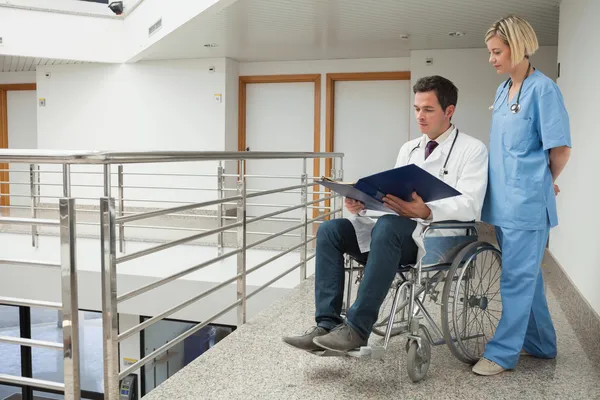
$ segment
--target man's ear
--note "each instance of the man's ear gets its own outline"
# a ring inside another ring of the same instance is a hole
[[[455,106],[454,105],[450,105],[446,108],[445,113],[447,118],[448,116],[449,120],[453,115],[455,110]]]

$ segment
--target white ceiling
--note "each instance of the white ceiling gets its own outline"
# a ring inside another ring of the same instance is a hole
[[[408,56],[410,50],[484,47],[483,34],[495,20],[510,13],[516,13],[529,20],[536,31],[540,45],[557,45],[560,0],[297,0],[239,0],[218,13],[204,12],[170,34],[143,52],[137,59],[162,59],[227,57],[243,61],[257,61]],[[462,37],[450,37],[448,32],[461,31],[467,34]],[[215,42],[219,47],[208,48],[203,45]],[[401,40],[402,34],[410,34],[409,40]]]
[[[82,61],[62,60],[42,58],[25,57],[6,55],[0,55],[0,72],[15,72],[36,71],[37,66],[67,64],[82,64]]]

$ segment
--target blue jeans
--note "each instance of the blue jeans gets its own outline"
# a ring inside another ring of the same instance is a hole
[[[363,279],[359,286],[357,297],[354,303],[347,312],[347,323],[364,339],[368,339],[373,325],[377,321],[381,305],[393,281],[399,266],[416,262],[418,248],[412,238],[412,234],[416,226],[416,221],[395,215],[385,215],[378,220],[372,230],[370,252],[361,254],[353,225],[348,219],[338,219],[327,221],[319,227],[317,235],[315,285],[315,301],[316,309],[315,318],[318,326],[330,330],[343,322],[340,316],[344,289],[344,254],[349,254],[366,263]]]

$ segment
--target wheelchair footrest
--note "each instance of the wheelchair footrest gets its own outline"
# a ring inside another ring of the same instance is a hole
[[[347,352],[347,355],[352,357],[364,359],[383,359],[385,352],[385,347],[381,346],[364,346],[359,349]]]

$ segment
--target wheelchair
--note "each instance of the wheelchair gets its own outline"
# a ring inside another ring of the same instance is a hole
[[[492,244],[479,240],[475,222],[464,222],[447,221],[430,224],[422,233],[424,254],[415,264],[401,266],[380,309],[379,316],[372,330],[374,334],[383,337],[383,346],[373,344],[348,352],[348,356],[369,359],[383,359],[391,337],[406,334],[407,374],[413,382],[421,381],[426,375],[431,362],[431,347],[446,344],[457,359],[467,364],[475,364],[481,357],[488,341],[493,336],[502,312],[502,305],[499,288],[501,268],[501,252]],[[353,282],[360,284],[366,264],[346,254],[345,270],[348,275],[345,307],[351,304]],[[441,307],[441,327],[436,323],[424,304],[428,299]],[[435,230],[465,230],[465,235],[449,236],[431,235]],[[431,334],[430,329],[435,333],[436,338]]]

